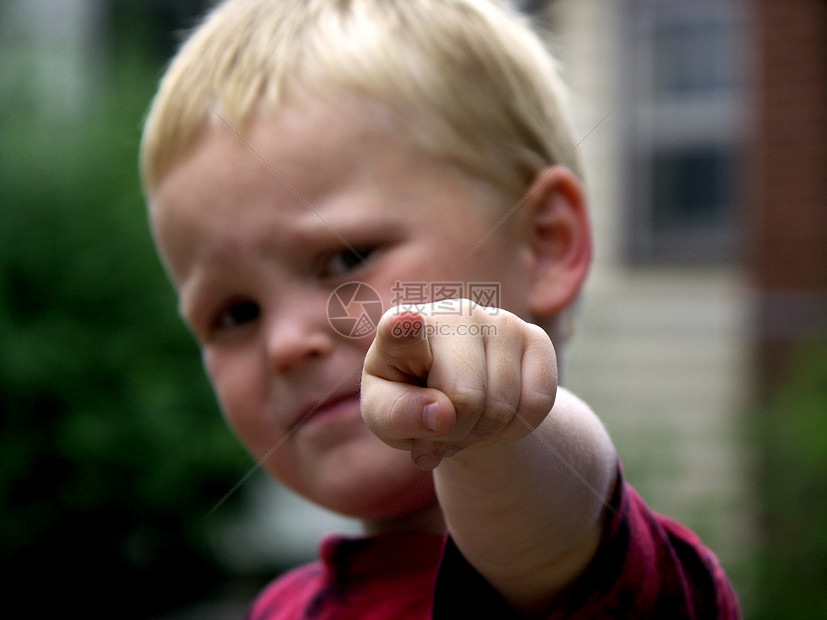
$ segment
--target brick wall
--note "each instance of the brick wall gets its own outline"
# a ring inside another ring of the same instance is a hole
[[[755,47],[756,116],[753,157],[750,175],[751,196],[745,220],[751,225],[750,265],[757,290],[757,380],[759,389],[768,390],[782,377],[795,343],[812,337],[819,330],[823,335],[827,318],[827,3],[815,0],[753,0]]]

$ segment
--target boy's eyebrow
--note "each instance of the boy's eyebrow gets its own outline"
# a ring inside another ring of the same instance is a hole
[[[209,290],[220,282],[220,276],[216,275],[214,269],[205,269],[201,266],[196,266],[192,272],[183,280],[177,291],[178,303],[177,309],[179,314],[188,324],[192,324],[192,319],[198,319],[198,309],[203,306],[202,301],[208,294]]]
[[[461,265],[501,226],[521,207],[534,191],[539,184],[555,170],[564,164],[566,161],[574,152],[617,108],[620,104],[615,104],[557,163],[555,163],[551,168],[540,180],[533,184],[506,214],[451,268],[456,269]]]
[[[198,300],[205,286],[205,278],[202,274],[198,274],[187,280],[178,291],[178,303],[177,307],[178,313],[185,322],[190,323],[194,313],[194,308],[198,306]]]
[[[207,104],[209,109],[267,168],[284,186],[294,194],[305,207],[315,214],[318,219],[355,255],[357,255],[362,262],[366,263],[365,259],[359,254],[355,248],[351,246],[334,227],[330,225],[308,201],[260,154],[244,138],[238,131],[219,114],[211,104]]]

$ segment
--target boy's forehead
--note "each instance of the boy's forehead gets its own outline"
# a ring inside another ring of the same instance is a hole
[[[377,175],[372,181],[380,184],[386,180],[380,177],[416,166],[446,165],[443,159],[424,152],[410,137],[409,125],[385,106],[376,102],[344,95],[337,104],[323,99],[282,106],[275,110],[263,108],[245,122],[233,123],[212,110],[210,122],[202,128],[190,149],[171,166],[150,196],[150,207],[154,212],[164,201],[157,198],[174,194],[195,194],[201,204],[206,206],[213,198],[216,184],[238,197],[253,196],[274,184],[284,186],[302,202],[307,195],[324,193],[345,177],[364,179],[365,175]]]
[[[353,163],[357,158],[364,158],[369,151],[355,148],[370,142],[411,143],[402,139],[400,127],[387,108],[374,102],[344,96],[337,104],[323,100],[283,105],[277,108],[260,107],[248,118],[230,119],[211,108],[207,121],[196,134],[190,147],[172,163],[162,178],[160,185],[174,172],[186,166],[207,172],[211,169],[220,174],[225,167],[221,163],[233,159],[242,162],[246,159],[252,173],[257,173],[263,165],[277,179],[282,173],[282,168],[291,164],[303,168]]]
[[[397,213],[398,207],[385,199],[392,195],[403,199],[402,193],[422,192],[421,186],[407,181],[412,178],[428,178],[432,183],[430,190],[443,191],[461,174],[457,168],[436,157],[427,155],[411,142],[391,113],[373,102],[344,98],[338,106],[322,101],[281,107],[278,111],[261,110],[244,126],[236,127],[215,113],[211,123],[204,128],[191,149],[164,175],[150,199],[151,218],[156,236],[184,221],[190,227],[210,218],[213,211],[225,218],[227,211],[264,202],[294,214],[290,224],[298,231],[306,225],[309,230],[329,224],[337,228],[347,224],[347,218],[358,220],[361,202],[374,202],[371,208]],[[346,199],[351,190],[359,193],[359,201],[349,204],[348,212],[322,213],[331,194]],[[254,229],[258,222],[246,221]],[[236,228],[243,222],[232,222]]]
[[[209,218],[211,213],[278,198],[278,208],[295,210],[307,220],[308,226],[320,223],[314,211],[323,196],[333,190],[342,190],[341,183],[377,168],[376,163],[367,160],[394,159],[390,150],[377,151],[395,141],[393,133],[379,138],[380,124],[374,123],[362,113],[314,106],[300,109],[286,108],[277,112],[261,112],[239,130],[219,117],[203,129],[191,148],[171,166],[149,198],[150,217],[156,235],[185,221],[191,224]]]

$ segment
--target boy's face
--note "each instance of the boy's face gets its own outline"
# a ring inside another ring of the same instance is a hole
[[[151,221],[158,246],[178,293],[183,316],[199,340],[207,371],[229,424],[263,467],[289,487],[327,508],[378,523],[434,506],[432,476],[412,465],[409,454],[386,446],[368,431],[360,416],[359,395],[362,362],[372,338],[344,335],[328,320],[329,300],[338,286],[353,281],[365,283],[380,296],[383,311],[400,302],[400,291],[430,291],[429,283],[461,283],[500,283],[500,305],[527,319],[528,252],[514,217],[497,226],[514,201],[406,144],[387,119],[345,101],[335,108],[318,105],[254,118],[243,140],[220,121],[207,130],[192,152],[169,172],[151,198]]]

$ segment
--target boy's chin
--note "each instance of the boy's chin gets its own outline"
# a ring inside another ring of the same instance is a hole
[[[439,509],[431,473],[420,470],[413,465],[404,476],[385,471],[385,476],[377,475],[368,477],[351,485],[344,485],[327,493],[321,501],[316,501],[323,507],[339,514],[361,520],[364,524],[379,523],[402,523],[420,513]],[[374,531],[378,528],[366,526],[366,530]],[[408,454],[402,453],[406,458],[410,458]]]
[[[435,534],[443,534],[445,530],[445,525],[440,505],[435,494],[428,496],[421,497],[419,502],[411,502],[409,497],[406,501],[395,503],[391,502],[372,514],[356,517],[361,521],[364,532],[370,535],[397,532],[417,532]]]

